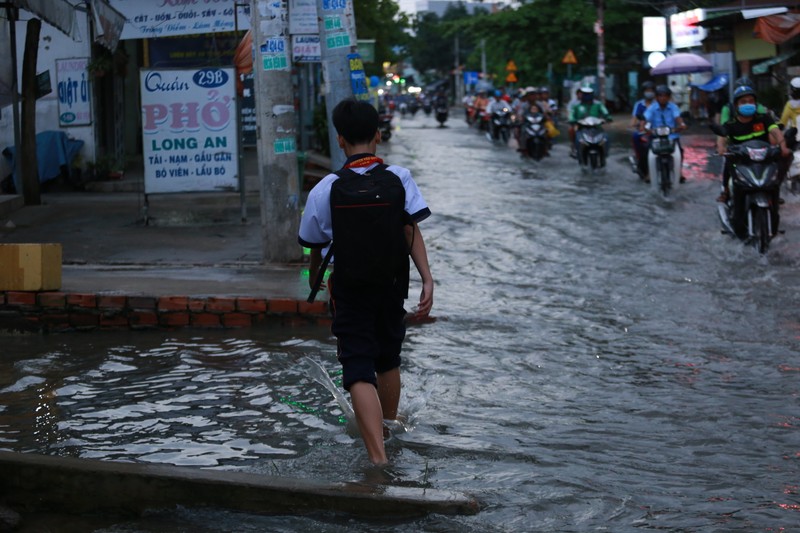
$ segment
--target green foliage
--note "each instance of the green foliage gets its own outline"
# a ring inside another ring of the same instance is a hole
[[[456,2],[449,6],[441,18],[434,13],[429,12],[418,15],[413,25],[415,34],[408,47],[408,54],[415,68],[421,72],[433,71],[438,78],[452,70],[455,60],[455,38],[458,37],[459,63],[463,64],[464,60],[472,54],[476,45],[475,39],[467,32],[460,31],[460,23],[470,20],[471,16],[462,2]]]
[[[393,0],[354,0],[354,7],[356,22],[356,31],[358,39],[375,39],[375,63],[364,64],[367,75],[382,74],[382,63],[386,61],[394,63],[403,57],[394,50],[398,49],[403,51],[410,37],[403,31],[411,26],[406,14],[401,13],[398,4]]]
[[[546,81],[548,64],[552,64],[554,72],[563,73],[567,68],[560,62],[567,50],[572,49],[579,60],[578,68],[596,65],[597,51],[597,37],[594,32],[597,10],[595,2],[584,0],[534,0],[517,8],[490,14],[485,12],[437,23],[434,19],[424,18],[417,24],[418,36],[424,28],[425,38],[410,47],[414,64],[430,62],[438,56],[447,56],[447,61],[452,65],[452,52],[448,55],[446,50],[452,50],[452,44],[436,42],[444,48],[437,49],[426,44],[435,40],[428,35],[438,32],[446,39],[452,40],[452,36],[458,34],[462,42],[469,43],[465,66],[467,70],[481,70],[481,40],[485,42],[487,70],[500,80],[506,77],[505,65],[513,58],[519,70],[517,74],[520,85],[538,84]],[[647,5],[633,5],[623,0],[605,0],[605,52],[607,64],[619,60],[636,60],[641,47],[641,17],[654,15],[652,7]]]

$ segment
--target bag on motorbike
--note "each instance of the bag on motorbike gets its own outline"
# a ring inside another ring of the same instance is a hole
[[[343,169],[336,172],[338,179],[333,182],[330,194],[331,215],[334,240],[322,266],[315,284],[317,291],[332,251],[335,247],[335,281],[337,285],[360,291],[373,290],[395,286],[406,296],[409,282],[409,250],[405,234],[405,226],[411,224],[411,218],[405,210],[405,189],[399,177],[387,169],[387,165],[381,164],[362,174],[349,169]]]
[[[550,120],[546,120],[548,121],[545,121],[545,127],[547,131],[550,138],[554,138],[560,134],[560,132]]]

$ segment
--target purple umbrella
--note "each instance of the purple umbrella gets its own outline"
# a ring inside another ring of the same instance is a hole
[[[713,70],[712,64],[701,56],[689,53],[678,53],[673,55],[669,56],[650,71],[651,75],[663,75],[692,73],[709,71]]]

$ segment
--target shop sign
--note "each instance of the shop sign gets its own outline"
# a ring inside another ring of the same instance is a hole
[[[157,193],[207,191],[233,191],[238,189],[238,131],[237,127],[235,73],[233,68],[201,68],[197,69],[180,69],[142,70],[140,74],[143,144],[145,179],[145,193]]]

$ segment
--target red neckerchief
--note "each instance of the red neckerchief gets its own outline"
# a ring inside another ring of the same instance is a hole
[[[345,164],[343,168],[369,167],[375,164],[382,164],[383,160],[375,155],[369,154],[358,154],[352,161],[348,160]]]

